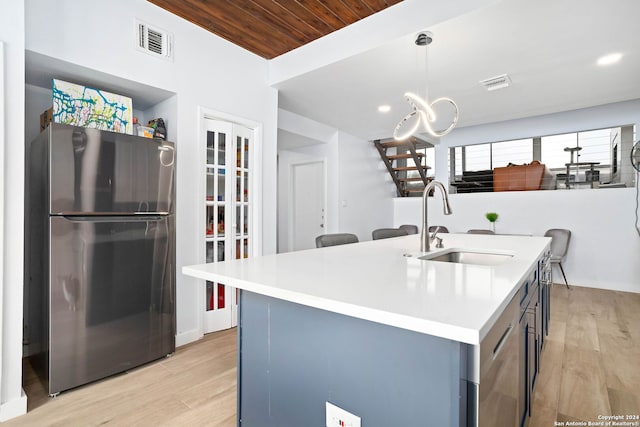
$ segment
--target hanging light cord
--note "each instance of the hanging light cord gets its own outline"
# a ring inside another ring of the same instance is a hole
[[[635,225],[636,231],[640,238],[639,212],[638,214],[640,201],[639,202],[640,190],[640,182],[639,184],[640,176],[640,172],[636,172],[636,190],[635,211]]]
[[[635,185],[636,190],[635,209],[635,221],[634,225],[637,233],[640,237],[639,213],[640,203],[640,182],[639,184],[640,176],[640,157],[638,157],[640,154],[640,139],[632,147],[630,153],[630,162],[632,167],[636,170]]]

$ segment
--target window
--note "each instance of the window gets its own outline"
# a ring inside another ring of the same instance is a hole
[[[422,150],[425,154],[426,161],[426,165],[430,167],[427,171],[426,175],[432,177],[435,175],[435,148],[433,147],[429,147]]]
[[[618,132],[618,129],[602,129],[591,131],[578,133],[578,146],[583,147],[580,151],[579,161],[584,162],[600,162],[601,165],[611,165],[611,153],[610,140],[612,132]]]
[[[508,166],[510,163],[517,164],[523,164],[530,163],[533,159],[533,139],[531,138],[526,139],[500,142],[491,144],[492,148],[492,152],[491,156],[492,162],[492,168]]]
[[[464,171],[473,171],[486,170],[506,166],[511,163],[516,164],[524,164],[533,161],[533,141],[531,137],[527,139],[472,145],[458,147],[454,147],[453,152],[456,176],[461,176]]]
[[[511,164],[522,165],[537,160],[546,166],[554,175],[557,188],[594,188],[604,184],[623,184],[629,186],[629,180],[616,173],[621,163],[620,154],[625,146],[628,151],[634,140],[635,126],[629,125],[617,127],[544,136],[515,140],[451,147],[449,153],[450,181],[455,182],[465,181],[465,172],[489,170]],[[569,170],[567,176],[567,164],[571,164]]]
[[[621,128],[608,128],[596,130],[541,137],[541,162],[547,166],[554,173],[559,181],[581,183],[587,183],[590,187],[593,180],[599,183],[611,183],[612,175],[611,167],[612,163],[612,135],[619,133]]]
[[[451,165],[453,164],[454,173],[455,177],[460,177],[463,172],[463,161],[462,163],[463,155],[463,147],[455,147],[450,149],[449,158],[449,168],[450,174],[452,169]]]
[[[480,144],[474,145],[466,146],[464,152],[464,171],[473,171],[491,169],[491,144]]]
[[[565,163],[569,162],[570,157],[568,152],[564,151],[565,147],[575,147],[577,144],[577,133],[573,133],[569,134],[566,134],[541,137],[541,163],[545,164],[550,169],[565,168]]]
[[[566,163],[591,162],[596,162],[601,166],[606,166],[611,165],[611,154],[610,139],[612,132],[617,132],[617,129],[606,128],[597,130],[541,137],[541,162],[551,169],[565,168]],[[575,148],[577,149],[572,156],[568,148]]]

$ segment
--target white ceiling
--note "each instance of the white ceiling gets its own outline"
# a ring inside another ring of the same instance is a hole
[[[460,109],[459,127],[475,125],[581,108],[625,100],[640,98],[640,0],[503,0],[483,8],[427,28],[435,37],[428,49],[428,86],[430,99],[447,96],[455,100]],[[426,79],[423,53],[413,43],[415,36],[415,32],[368,51],[336,62],[278,84],[279,107],[366,139],[389,138],[396,123],[411,110],[402,95],[407,91],[425,92]],[[512,78],[512,86],[504,90],[487,92],[478,81],[505,73]],[[618,51],[624,55],[620,63],[606,67],[595,65],[599,56]],[[377,108],[381,103],[391,105],[391,112],[384,114],[378,113]]]

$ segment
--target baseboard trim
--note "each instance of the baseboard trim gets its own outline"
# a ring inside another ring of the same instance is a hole
[[[176,347],[178,347],[194,342],[203,338],[203,334],[197,329],[194,329],[177,334],[175,338]]]
[[[639,294],[640,293],[640,289],[637,284],[627,284],[623,283],[621,284],[617,283],[612,286],[608,285],[606,286],[581,283],[576,283],[572,281],[569,285],[571,287],[579,287],[604,290],[609,291],[623,292]],[[564,281],[554,281],[553,285],[555,286],[566,287]]]
[[[18,398],[4,403],[0,405],[0,422],[4,422],[22,415],[26,414],[27,410],[27,397],[23,388],[21,391],[21,396]]]

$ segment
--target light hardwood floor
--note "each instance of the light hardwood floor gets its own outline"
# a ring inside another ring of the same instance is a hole
[[[76,426],[80,427],[104,425],[117,426],[235,426],[237,402],[236,392],[237,356],[236,328],[208,335],[202,340],[179,348],[172,356],[117,376],[63,393],[54,398],[49,398],[40,382],[27,365],[25,372],[24,387],[28,397],[28,414],[2,424],[2,426]]]
[[[94,426],[106,424],[116,426],[234,426],[236,414],[236,360],[237,354],[236,331],[232,329],[207,336],[201,341],[182,347],[171,357],[118,376],[64,393],[53,399],[47,397],[40,383],[27,366],[25,378],[25,389],[29,398],[29,411],[26,415],[2,424],[8,426]],[[640,414],[640,294],[635,294],[576,287],[569,290],[557,284],[552,289],[550,332],[541,361],[542,366],[534,397],[533,415],[529,427],[552,427],[555,421],[598,421],[597,415]]]
[[[555,421],[563,422],[570,421],[598,422],[598,415],[640,415],[640,294],[610,291],[573,286],[569,291],[564,286],[556,284],[552,289],[550,334],[541,360],[541,371],[535,391],[530,427],[552,427]]]

